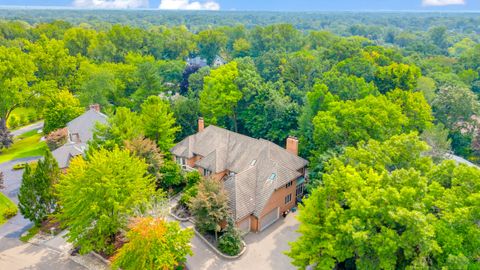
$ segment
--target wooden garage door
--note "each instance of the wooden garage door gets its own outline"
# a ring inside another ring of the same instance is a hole
[[[279,207],[275,208],[275,209],[268,213],[263,217],[262,218],[260,223],[261,223],[260,231],[262,231],[275,222],[279,217]]]

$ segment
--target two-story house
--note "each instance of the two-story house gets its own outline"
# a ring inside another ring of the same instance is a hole
[[[203,119],[199,119],[199,129],[197,133],[186,138],[173,147],[171,151],[176,161],[185,168],[193,168],[198,170],[202,175],[213,178],[222,182],[228,194],[231,213],[238,227],[245,232],[252,231],[257,232],[265,229],[279,219],[282,214],[295,206],[296,198],[303,196],[307,161],[298,156],[298,140],[293,137],[288,137],[285,149],[265,139],[257,139],[246,136],[212,125],[205,128]]]

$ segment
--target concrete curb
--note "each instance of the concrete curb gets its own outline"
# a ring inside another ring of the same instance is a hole
[[[220,251],[214,246],[197,231],[194,226],[192,228],[197,236],[203,241],[218,255],[223,258],[230,260],[234,260],[239,258],[246,252],[247,248],[247,247],[246,243],[242,240],[243,248],[241,252],[237,255],[233,256],[230,256],[225,254]]]
[[[111,266],[111,261],[108,260],[102,257],[102,256],[97,253],[93,251],[92,250],[91,254],[98,259],[104,263],[109,266],[110,264]]]
[[[169,210],[169,215],[173,217],[175,219],[179,221],[184,222],[190,221],[190,218],[183,218],[179,217],[172,213],[172,208],[174,207],[170,207]]]

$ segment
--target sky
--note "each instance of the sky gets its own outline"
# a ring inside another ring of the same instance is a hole
[[[0,6],[10,6],[47,7],[92,8],[143,9],[145,8],[154,9],[177,10],[222,10],[289,11],[370,11],[395,10],[426,11],[457,11],[461,10],[472,11],[480,11],[480,0],[0,0]]]

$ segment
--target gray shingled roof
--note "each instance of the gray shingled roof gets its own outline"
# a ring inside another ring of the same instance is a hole
[[[93,109],[90,109],[83,114],[69,122],[67,125],[67,127],[69,134],[73,134],[78,133],[80,138],[81,142],[85,143],[93,138],[93,131],[96,123],[98,122],[103,124],[107,124],[107,119],[108,117],[104,114]]]
[[[82,143],[68,143],[58,148],[53,151],[52,152],[53,157],[56,159],[60,169],[68,168],[71,158],[72,158],[79,155],[83,155],[84,152],[86,148],[86,144]]]
[[[301,176],[299,170],[305,167],[308,162],[304,159],[290,153],[283,148],[269,141],[262,139],[256,139],[211,125],[200,132],[184,139],[171,149],[172,153],[177,156],[189,158],[199,155],[204,157],[194,165],[219,173],[227,170],[234,173],[227,177],[224,186],[229,195],[229,201],[230,207],[236,219],[240,219],[250,214],[259,215],[265,206],[274,191],[289,182]],[[275,180],[269,179],[275,173]]]

